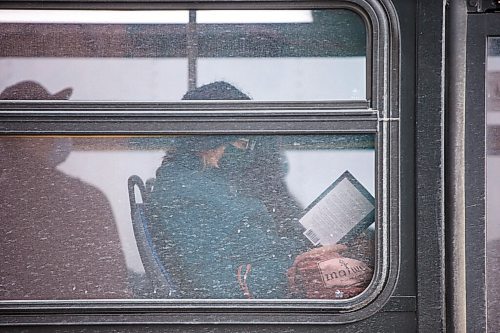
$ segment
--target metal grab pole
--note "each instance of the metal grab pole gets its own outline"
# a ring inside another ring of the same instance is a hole
[[[189,22],[187,26],[187,48],[188,70],[188,91],[196,89],[197,85],[197,68],[198,46],[198,40],[196,22],[196,10],[189,10]]]

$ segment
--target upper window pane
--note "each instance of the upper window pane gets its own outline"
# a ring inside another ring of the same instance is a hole
[[[324,10],[261,10],[145,11],[0,11],[0,73],[0,99],[9,100],[134,101],[155,102],[173,102],[190,100],[189,91],[214,82],[222,82],[238,91],[237,95],[226,94],[224,100],[283,101],[333,101],[366,99],[367,56],[367,35],[364,20],[353,11],[342,9]],[[214,99],[207,95],[203,99]]]

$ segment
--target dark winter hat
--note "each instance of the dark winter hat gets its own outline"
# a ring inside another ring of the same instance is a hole
[[[222,81],[215,81],[217,82],[210,83],[189,91],[183,96],[182,100],[250,100],[250,97],[245,94],[236,88],[232,85],[226,82]]]
[[[67,88],[61,91],[54,94],[50,94],[43,86],[36,82],[32,81],[22,81],[6,88],[0,95],[0,100],[65,100],[69,99],[73,91],[73,88]]]

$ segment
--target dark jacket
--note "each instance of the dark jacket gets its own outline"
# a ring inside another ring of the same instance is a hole
[[[222,168],[203,168],[198,157],[186,154],[164,162],[157,172],[157,178],[151,198],[150,209],[156,248],[177,285],[177,298],[244,298],[244,294],[238,283],[237,270],[240,265],[251,265],[247,281],[252,296],[256,298],[282,298],[287,296],[287,283],[286,272],[295,257],[304,247],[302,240],[298,241],[296,235],[285,235],[272,215],[277,211],[269,206],[256,191],[250,191],[240,179],[236,180]],[[248,179],[248,182],[256,182],[256,179]]]

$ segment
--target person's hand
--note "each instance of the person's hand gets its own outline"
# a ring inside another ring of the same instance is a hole
[[[341,253],[349,249],[346,245],[336,244],[313,249],[297,256],[293,264],[287,272],[290,290],[293,295],[313,299],[341,299],[353,297],[361,293],[367,286],[371,280],[374,271],[367,265],[361,261],[343,256]]]

